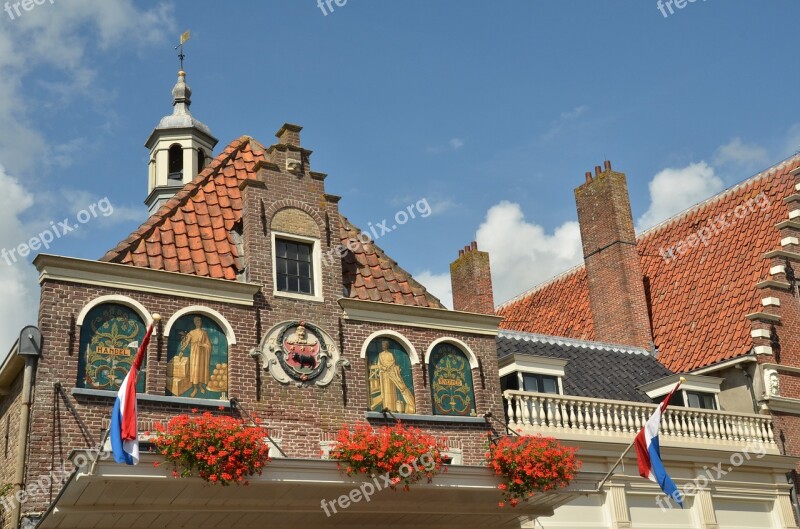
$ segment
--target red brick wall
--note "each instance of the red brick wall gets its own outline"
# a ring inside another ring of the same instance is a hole
[[[625,175],[611,170],[610,162],[606,162],[604,172],[597,166],[595,178],[587,172],[587,182],[575,190],[575,195],[588,280],[591,309],[597,340],[614,343],[649,348],[652,340],[640,261],[638,254]]]
[[[0,400],[0,445],[0,487],[9,484],[13,484],[18,449],[19,431],[21,414],[23,375],[21,370],[9,391],[9,395],[3,396]],[[2,527],[6,529],[11,527],[9,512],[1,508],[2,512]]]

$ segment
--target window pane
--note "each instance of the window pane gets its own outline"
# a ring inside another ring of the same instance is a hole
[[[701,406],[699,398],[697,394],[692,393],[688,393],[688,407],[695,408],[701,408]]]
[[[276,240],[277,252],[277,257],[280,257],[285,258],[287,255],[287,251],[286,244],[284,241],[278,240],[277,242]]]
[[[525,391],[538,392],[540,391],[539,381],[537,376],[532,374],[523,374],[524,389]]]
[[[299,287],[299,281],[297,277],[295,277],[289,276],[288,281],[288,290],[292,292],[300,292]]]
[[[298,251],[298,255],[301,260],[309,260],[310,256],[310,249],[308,245],[302,244],[304,245],[299,245]]]
[[[287,272],[287,262],[286,260],[282,258],[278,258],[277,261],[277,272],[279,275],[288,273]]]
[[[300,292],[310,294],[311,292],[311,283],[309,279],[307,278],[300,278],[299,282],[300,286]]]
[[[557,379],[550,377],[543,377],[544,387],[543,393],[548,393],[557,394],[558,390]]]
[[[283,275],[279,275],[277,279],[277,290],[280,291],[287,291],[288,289],[288,281],[287,276]]]
[[[298,249],[296,244],[291,243],[287,243],[287,257],[290,259],[297,259],[297,253]]]
[[[302,277],[306,278],[310,278],[311,276],[310,272],[311,268],[310,263],[302,262],[300,263],[299,264],[299,275]]]

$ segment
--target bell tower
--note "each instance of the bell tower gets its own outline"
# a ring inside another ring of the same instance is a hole
[[[150,152],[149,165],[148,195],[145,201],[151,215],[157,211],[162,205],[186,184],[196,177],[213,158],[213,150],[218,141],[211,133],[209,127],[192,116],[190,109],[192,92],[186,81],[186,73],[181,69],[178,73],[177,82],[172,90],[173,102],[173,113],[162,118],[145,143]]]

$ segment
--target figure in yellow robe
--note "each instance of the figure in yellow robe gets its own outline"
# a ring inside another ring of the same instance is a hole
[[[194,319],[195,329],[186,334],[180,345],[180,356],[183,356],[184,349],[189,346],[189,376],[192,387],[192,391],[189,397],[194,397],[198,391],[205,393],[207,389],[207,385],[210,379],[210,363],[211,349],[212,345],[208,334],[202,327],[202,319],[196,316]]]
[[[382,340],[382,350],[379,354],[376,363],[371,366],[371,377],[378,377],[380,383],[381,409],[387,409],[394,412],[416,413],[415,401],[414,396],[403,380],[400,368],[396,362],[394,354],[389,349],[389,341]],[[401,402],[397,395],[398,390],[402,398]],[[400,406],[404,400],[404,407]]]

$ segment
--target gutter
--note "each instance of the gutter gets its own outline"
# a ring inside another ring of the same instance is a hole
[[[18,442],[15,465],[13,487],[15,499],[24,486],[25,466],[29,436],[30,413],[33,393],[33,382],[38,358],[41,353],[41,334],[38,328],[34,326],[29,326],[22,329],[16,354],[25,358],[25,364],[23,377],[22,400],[20,415],[20,421],[18,433]],[[12,528],[20,527],[22,504],[18,501],[14,501],[11,513]]]

